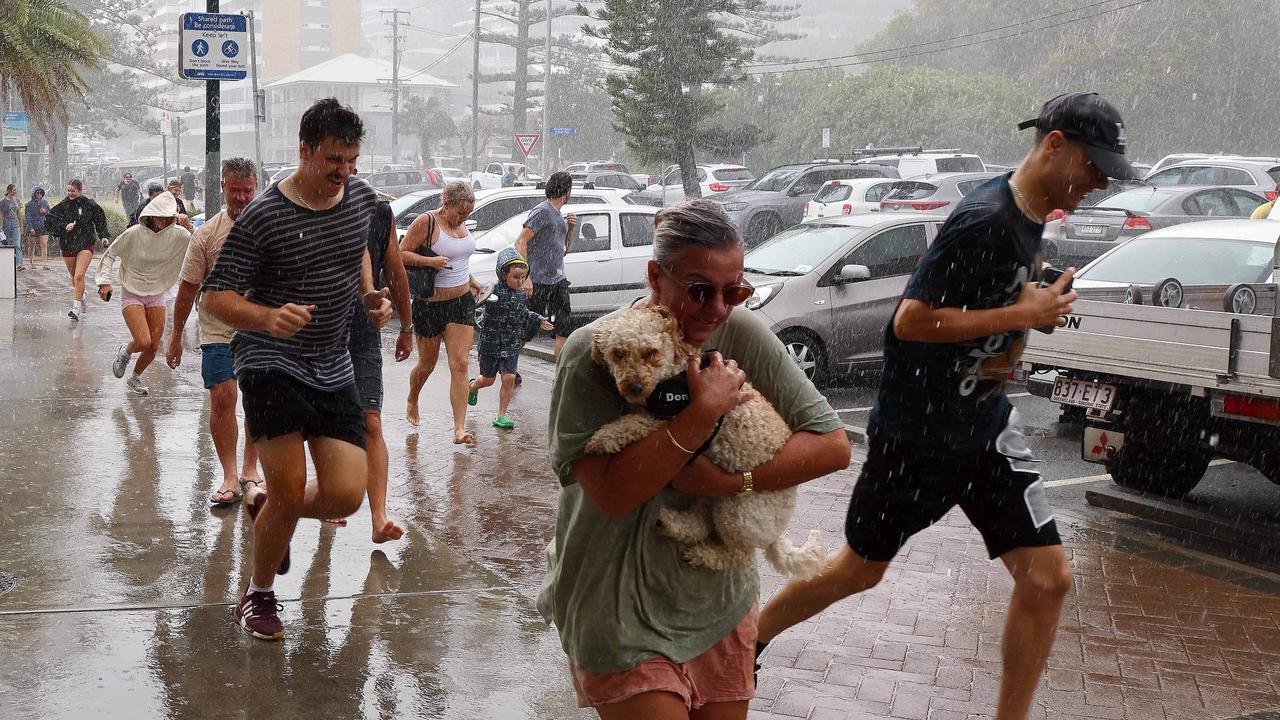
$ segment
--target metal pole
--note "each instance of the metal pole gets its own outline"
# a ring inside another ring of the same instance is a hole
[[[162,151],[163,183],[167,186],[169,179],[169,168],[167,160],[167,135],[162,126],[161,136],[162,138]]]
[[[548,120],[548,110],[550,102],[551,72],[552,0],[546,0],[546,26],[545,41],[544,74],[542,125],[542,163],[541,174],[544,179],[548,177],[550,165],[550,140]]]
[[[260,108],[258,81],[258,66],[256,54],[256,35],[254,15],[253,10],[241,13],[248,18],[251,50],[251,76],[254,112],[255,172],[260,176],[262,172],[260,137],[260,121],[265,117],[265,101]],[[207,212],[205,217],[212,217]]]
[[[181,129],[181,119],[178,111],[173,111],[170,117],[171,132],[175,138],[175,176],[181,178],[181,161],[180,157],[181,141],[180,137]]]
[[[472,114],[472,171],[478,169],[478,127],[479,63],[480,39],[481,5],[481,0],[475,0],[475,23],[473,33],[473,70],[472,77],[473,81]]]
[[[221,140],[220,111],[220,82],[216,80],[206,80],[206,118],[205,197],[205,206],[208,211],[217,213],[221,208],[222,202],[220,183],[220,158]],[[206,12],[219,13],[219,0],[206,0]]]
[[[410,12],[397,9],[379,11],[384,14],[388,13],[392,14],[393,39],[393,52],[392,63],[393,67],[392,80],[391,125],[391,163],[397,163],[399,158],[398,147],[399,124],[398,122],[400,93],[399,88],[400,42],[398,15],[403,13],[409,16]]]

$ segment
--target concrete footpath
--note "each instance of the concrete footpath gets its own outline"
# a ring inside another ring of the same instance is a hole
[[[409,365],[392,363],[387,339],[385,428],[391,457],[390,511],[409,528],[404,540],[375,547],[364,508],[343,529],[304,520],[293,545],[294,570],[277,583],[288,638],[277,645],[255,641],[230,624],[228,609],[245,582],[249,531],[241,509],[211,510],[206,499],[218,482],[196,350],[173,372],[158,363],[144,376],[152,395],[131,398],[109,370],[114,351],[127,334],[117,308],[92,300],[86,320],[75,326],[66,317],[65,271],[22,279],[33,294],[0,305],[0,571],[17,577],[0,604],[0,713],[19,718],[209,717],[592,718],[576,708],[558,642],[533,609],[558,491],[545,458],[546,411],[553,367],[533,357],[522,360],[524,383],[512,407],[517,429],[503,434],[491,427],[497,390],[484,391],[468,422],[479,441],[473,448],[452,445],[443,363],[423,393],[424,424],[416,431],[402,418]],[[1280,709],[1280,577],[1162,544],[1122,526],[1098,509],[1062,508],[1058,518],[1077,577],[1048,672],[1036,698],[1033,718],[1226,719]],[[980,538],[957,512],[913,540],[880,586],[783,635],[767,652],[751,718],[991,718],[999,679],[999,637],[1011,582],[1001,564],[988,561]],[[862,456],[857,450],[854,468],[804,486],[792,534],[820,527],[830,547],[841,542],[844,508]],[[780,580],[761,566],[766,600]]]

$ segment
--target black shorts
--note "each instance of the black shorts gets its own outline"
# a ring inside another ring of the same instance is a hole
[[[890,561],[912,535],[932,525],[958,504],[983,537],[991,559],[1017,548],[1050,546],[1062,544],[1040,475],[1018,425],[1017,411],[1013,409],[1004,429],[989,447],[959,457],[930,454],[918,447],[870,429],[868,440],[868,458],[851,496],[845,531],[849,546],[863,558],[874,561]]]
[[[380,412],[383,402],[384,392],[382,370],[382,356],[380,348],[375,346],[371,349],[351,349],[351,357],[355,378],[355,385],[361,407],[364,412]]]
[[[555,327],[551,332],[553,337],[568,337],[573,331],[572,313],[568,280],[565,280],[555,284],[545,285],[535,283],[533,292],[528,303],[529,310],[549,319]],[[533,332],[524,339],[531,339],[538,333],[535,325]]]
[[[479,374],[483,377],[494,377],[501,374],[514,374],[518,372],[519,355],[515,354],[501,357],[479,354],[478,358]]]
[[[245,370],[238,378],[248,432],[253,439],[271,439],[294,433],[301,433],[304,439],[328,436],[366,449],[366,427],[358,393],[354,383],[332,391],[323,391],[309,386],[280,371]]]
[[[457,298],[445,301],[433,302],[420,298],[414,298],[412,306],[412,315],[415,332],[419,337],[428,338],[442,335],[448,323],[475,327],[476,304],[474,296],[470,291]]]

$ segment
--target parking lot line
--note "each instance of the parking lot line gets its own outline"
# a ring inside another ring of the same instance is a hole
[[[837,413],[842,413],[857,412],[870,411],[874,406],[867,406],[865,407],[861,407],[841,409],[836,410]]]
[[[1112,479],[1109,474],[1094,475],[1054,480],[1045,481],[1044,485],[1047,487],[1055,487],[1076,485],[1097,482]],[[1209,464],[1211,467],[1232,464],[1234,461],[1222,458],[1212,460]]]

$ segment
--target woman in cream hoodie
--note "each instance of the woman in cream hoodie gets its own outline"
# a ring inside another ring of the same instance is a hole
[[[113,241],[99,263],[96,274],[99,295],[105,301],[109,300],[113,291],[112,273],[117,259],[121,262],[119,277],[122,314],[132,337],[131,342],[120,345],[113,366],[116,378],[122,378],[133,353],[140,353],[127,384],[130,392],[145,396],[148,392],[141,382],[141,374],[154,359],[163,336],[166,317],[166,291],[177,282],[191,237],[190,232],[180,225],[176,201],[166,192],[151,201],[141,213],[138,224],[127,229]]]

